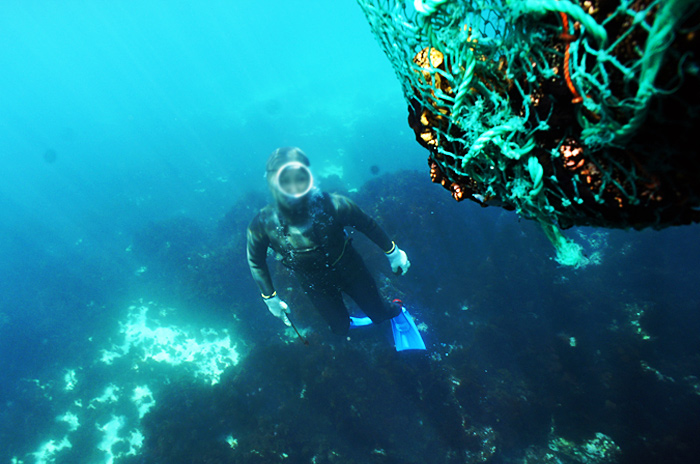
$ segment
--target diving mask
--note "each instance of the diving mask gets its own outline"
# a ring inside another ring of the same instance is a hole
[[[274,183],[278,191],[289,198],[298,199],[306,195],[313,187],[313,177],[309,168],[303,163],[297,161],[293,161],[280,166],[274,179]]]

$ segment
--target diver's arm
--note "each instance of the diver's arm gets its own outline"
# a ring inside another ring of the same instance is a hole
[[[394,244],[386,233],[377,222],[363,211],[355,202],[348,198],[337,194],[330,194],[335,208],[337,217],[344,226],[351,226],[364,234],[386,253],[390,253],[394,248]]]
[[[405,252],[397,247],[375,220],[365,213],[358,205],[348,198],[338,195],[331,195],[336,211],[336,215],[343,225],[351,226],[362,232],[383,250],[388,258],[393,272],[402,275],[406,273],[410,267],[410,263]]]
[[[248,262],[252,275],[258,286],[261,292],[262,297],[270,312],[275,316],[281,319],[288,326],[292,325],[287,316],[289,312],[289,306],[275,293],[266,259],[267,255],[267,251],[270,241],[258,214],[253,220],[249,226],[247,232],[247,252]]]
[[[251,273],[259,288],[263,298],[269,298],[275,296],[275,291],[267,263],[267,250],[270,242],[262,223],[258,214],[251,222],[247,231],[247,255],[248,263]]]

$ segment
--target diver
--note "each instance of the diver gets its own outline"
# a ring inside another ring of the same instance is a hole
[[[351,327],[392,320],[393,325],[398,324],[404,337],[413,336],[415,325],[410,317],[406,319],[402,305],[386,303],[381,297],[374,281],[361,256],[354,248],[343,227],[350,226],[363,233],[385,252],[393,272],[404,275],[408,270],[410,263],[405,252],[398,248],[377,223],[348,198],[340,195],[323,192],[315,186],[308,158],[298,147],[277,148],[270,156],[266,165],[266,177],[274,202],[261,210],[252,220],[247,231],[247,258],[252,275],[270,312],[290,327],[289,307],[275,291],[266,261],[268,248],[272,248],[281,258],[283,264],[292,270],[310,301],[336,335],[346,335]],[[367,317],[363,318],[351,318],[341,292],[351,297]],[[409,345],[405,349],[416,348],[410,339],[401,343]]]

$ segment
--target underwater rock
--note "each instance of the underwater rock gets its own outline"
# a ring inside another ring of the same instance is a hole
[[[621,449],[611,438],[602,433],[596,433],[594,437],[581,443],[572,442],[561,437],[552,437],[549,442],[546,448],[538,448],[532,447],[527,450],[523,464],[613,464],[619,462],[621,455]]]
[[[436,462],[453,464],[490,462],[497,450],[498,436],[492,427],[469,423],[450,394],[451,382],[439,366],[422,354],[405,356],[395,352],[391,346],[382,343],[357,341],[332,346],[320,344],[313,339],[311,345],[278,343],[258,347],[222,378],[217,386],[173,385],[145,419],[147,429],[146,454],[147,462],[235,462],[239,463],[296,462],[339,463]],[[184,426],[194,430],[184,434]]]
[[[547,244],[530,233],[528,243],[503,248],[536,227],[530,223],[509,222],[509,216],[492,208],[480,209],[469,217],[456,213],[455,205],[416,172],[402,171],[374,177],[350,196],[411,254],[412,271],[399,279],[388,272],[385,256],[360,234],[351,234],[384,295],[399,295],[426,329],[424,336],[430,351],[424,356],[398,357],[381,325],[351,335],[351,341],[334,338],[299,288],[295,278],[275,259],[268,260],[276,285],[295,312],[295,322],[311,343],[306,347],[272,321],[250,278],[245,259],[245,226],[266,198],[257,192],[233,206],[213,238],[206,235],[201,248],[190,247],[184,279],[198,302],[216,302],[211,306],[242,323],[235,329],[250,350],[237,367],[226,372],[217,387],[183,387],[177,404],[157,406],[147,432],[151,462],[185,463],[183,456],[202,456],[200,462],[268,463],[274,461],[332,463],[438,462],[442,463],[521,462],[533,463],[614,462],[624,449],[626,457],[692,455],[690,433],[697,422],[697,383],[689,375],[694,358],[666,359],[655,350],[660,342],[657,323],[645,319],[655,312],[646,310],[640,326],[656,329],[648,341],[625,324],[626,330],[615,329],[631,316],[624,303],[614,311],[606,310],[610,295],[586,291],[600,286],[600,275],[578,275],[576,286],[549,285],[560,272],[532,251]],[[662,381],[639,360],[646,360],[665,374],[684,381]],[[206,432],[188,433],[174,418],[202,427]],[[550,435],[551,420],[557,423],[558,438]],[[186,435],[178,440],[166,438],[179,432]]]

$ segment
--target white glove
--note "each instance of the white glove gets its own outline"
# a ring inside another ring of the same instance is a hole
[[[401,250],[394,244],[394,248],[391,252],[387,254],[392,270],[395,274],[402,275],[406,274],[410,266],[410,263],[405,252]]]
[[[288,318],[286,314],[290,313],[289,306],[276,295],[270,298],[264,299],[264,301],[268,308],[271,313],[276,317],[280,318],[287,326],[291,326],[291,323]]]

